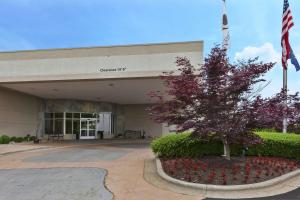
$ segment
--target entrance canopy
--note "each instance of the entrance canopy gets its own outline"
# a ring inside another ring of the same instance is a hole
[[[197,66],[202,63],[203,57],[203,41],[189,42],[153,44],[138,45],[116,46],[81,48],[60,49],[8,52],[0,52],[0,87],[4,87],[43,98],[44,99],[64,99],[85,100],[107,102],[122,104],[145,104],[152,103],[147,94],[152,91],[159,91],[163,90],[163,84],[159,77],[165,72],[178,70],[175,63],[177,57],[185,57],[189,59],[193,65]]]
[[[0,53],[0,83],[46,81],[61,81],[84,80],[115,79],[138,78],[146,78],[157,77],[166,71],[176,70],[176,57],[187,57],[195,65],[201,64],[203,57],[203,42],[197,42],[168,43],[160,44],[136,45],[83,48],[63,49],[41,50],[29,51],[7,52]]]
[[[85,139],[96,138],[99,131],[103,131],[104,138],[126,135],[125,133],[136,133],[148,137],[157,137],[168,132],[169,128],[150,119],[146,109],[153,102],[148,95],[152,91],[164,91],[164,86],[160,77],[162,73],[171,71],[178,72],[176,65],[176,57],[186,57],[196,67],[203,63],[203,41],[190,42],[115,46],[81,48],[38,50],[10,52],[0,52],[0,109],[2,113],[0,117],[0,132],[15,136],[24,136],[29,133],[43,137],[50,134],[61,136],[65,139],[73,139],[78,138]]]

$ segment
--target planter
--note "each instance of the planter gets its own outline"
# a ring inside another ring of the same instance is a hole
[[[184,187],[188,187],[196,189],[199,189],[207,191],[246,191],[251,190],[260,189],[273,186],[284,182],[287,181],[292,178],[300,175],[300,169],[291,172],[269,180],[257,183],[240,185],[219,185],[205,184],[193,183],[184,181],[177,179],[174,178],[165,173],[162,166],[160,159],[157,158],[156,161],[157,173],[164,179],[170,182]]]

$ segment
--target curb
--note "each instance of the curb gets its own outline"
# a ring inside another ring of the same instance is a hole
[[[256,189],[258,189],[267,188],[284,182],[296,176],[300,175],[300,169],[294,171],[276,178],[266,181],[258,183],[242,185],[222,186],[218,185],[200,184],[192,183],[179,180],[171,177],[164,172],[160,159],[156,158],[156,165],[158,174],[165,180],[184,187],[189,187],[191,188],[205,190],[206,192],[213,191],[213,192],[220,191],[220,192],[225,191],[252,191]]]
[[[52,147],[39,147],[41,148],[26,149],[25,150],[13,151],[2,153],[0,153],[0,156],[4,156],[17,153],[25,152],[37,150],[49,149]]]

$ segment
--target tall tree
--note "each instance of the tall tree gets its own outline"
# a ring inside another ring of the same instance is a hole
[[[253,86],[257,83],[264,81],[261,77],[274,66],[274,63],[265,63],[257,62],[257,59],[245,61],[241,61],[235,64],[230,64],[225,51],[218,46],[213,48],[208,56],[205,60],[204,65],[197,69],[193,66],[187,58],[177,58],[177,63],[179,74],[175,72],[164,73],[162,77],[167,88],[165,92],[151,92],[150,96],[156,100],[156,104],[149,108],[149,114],[156,122],[165,123],[169,125],[176,125],[178,132],[191,131],[193,136],[197,137],[222,140],[224,147],[224,153],[227,159],[230,159],[230,144],[238,144],[249,145],[261,142],[259,138],[253,132],[253,122],[251,109],[252,103],[249,97],[253,92]]]

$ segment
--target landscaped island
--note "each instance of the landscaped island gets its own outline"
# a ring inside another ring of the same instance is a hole
[[[264,84],[264,77],[276,64],[259,62],[257,58],[230,63],[226,50],[216,45],[205,59],[200,68],[191,64],[187,58],[177,58],[176,62],[180,73],[170,72],[162,75],[166,87],[166,91],[154,91],[149,95],[157,102],[148,109],[150,117],[157,122],[166,124],[178,133],[157,139],[151,145],[154,152],[160,159],[162,166],[157,161],[158,173],[167,180],[181,184],[187,185],[177,180],[203,184],[207,185],[186,184],[198,187],[208,189],[208,185],[236,185],[256,183],[272,179],[273,180],[258,185],[265,185],[271,182],[291,176],[292,174],[274,180],[274,178],[293,171],[300,168],[300,135],[292,134],[283,134],[276,132],[255,132],[255,130],[282,130],[296,133],[300,131],[300,99],[299,94],[289,94],[284,90],[271,97],[264,98],[259,94],[268,84]],[[221,188],[213,186],[212,189]],[[171,179],[170,176],[178,180]]]
[[[191,137],[191,133],[174,134],[162,137],[153,141],[151,145],[153,151],[160,159],[165,173],[174,178],[189,182],[204,184],[221,185],[236,185],[256,183],[265,181],[293,171],[300,168],[300,135],[292,134],[283,134],[272,132],[258,132],[257,134],[263,139],[263,143],[249,147],[248,149],[243,149],[243,147],[238,145],[233,145],[231,153],[232,157],[230,161],[221,157],[224,151],[221,141],[209,141]]]

